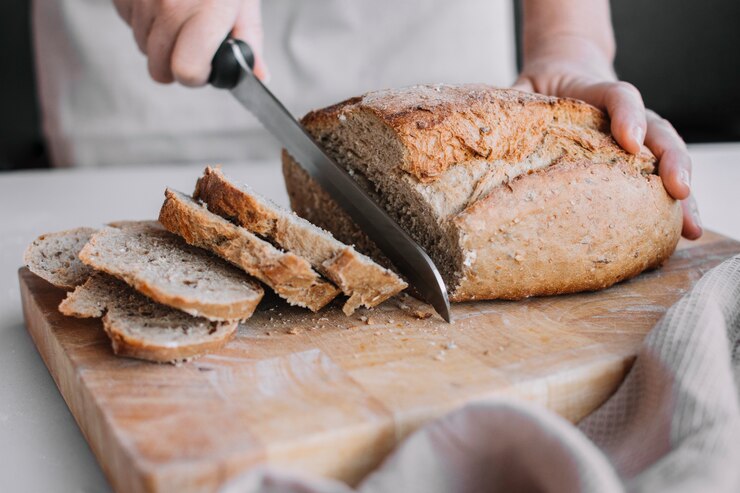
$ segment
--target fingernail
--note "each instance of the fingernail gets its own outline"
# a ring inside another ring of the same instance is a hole
[[[262,76],[261,77],[261,81],[265,84],[269,84],[269,83],[271,79],[271,74],[269,70],[266,65],[263,64],[261,67]]]
[[[632,127],[631,132],[630,132],[634,140],[640,145],[642,145],[644,141],[644,131],[642,127],[638,125]]]
[[[679,179],[683,185],[685,185],[689,190],[690,188],[690,178],[689,171],[686,169],[681,169],[680,173],[679,174]]]
[[[692,195],[690,202],[690,208],[692,217],[695,223],[699,228],[703,229],[702,223],[696,201]]]

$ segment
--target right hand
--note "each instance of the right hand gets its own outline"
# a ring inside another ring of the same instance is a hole
[[[270,78],[262,57],[263,36],[260,0],[114,0],[115,7],[122,18],[130,25],[139,48],[148,57],[148,70],[154,80],[161,83],[171,83],[175,81],[187,86],[201,86],[206,84],[210,75],[212,58],[220,45],[229,34],[248,43],[255,53],[254,74],[263,81]]]

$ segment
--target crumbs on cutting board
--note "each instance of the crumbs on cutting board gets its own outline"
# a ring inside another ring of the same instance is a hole
[[[423,320],[432,317],[434,313],[425,303],[415,299],[408,294],[404,293],[397,302],[396,305],[399,309],[417,319]]]
[[[439,324],[440,320],[434,317],[435,313],[429,305],[402,292],[392,303],[372,308],[361,307],[352,315],[344,318],[338,310],[329,314],[323,314],[299,312],[292,307],[281,303],[266,307],[262,311],[263,326],[259,332],[262,336],[271,337],[281,336],[288,337],[328,334],[336,333],[337,330],[345,332],[362,332],[367,330],[367,334],[373,337],[382,338],[392,343],[406,344],[413,340],[436,338],[435,345],[440,345],[440,331],[447,327]],[[445,352],[455,348],[457,344],[445,342],[441,344],[441,359]],[[405,328],[413,331],[408,334],[404,333]]]

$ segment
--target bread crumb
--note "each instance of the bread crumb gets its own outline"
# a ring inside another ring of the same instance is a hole
[[[488,356],[490,354],[490,350],[487,349],[482,352],[482,353],[484,356]]]
[[[412,312],[412,315],[416,318],[421,320],[430,318],[433,314],[431,313],[432,312],[419,310],[417,309]]]
[[[295,328],[291,328],[286,332],[291,335],[296,335],[300,334],[301,331],[299,329]]]

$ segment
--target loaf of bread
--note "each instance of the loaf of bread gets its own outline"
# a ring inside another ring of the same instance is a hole
[[[609,119],[599,110],[583,102],[476,85],[425,85],[370,93],[306,115],[301,121],[332,158],[348,169],[358,182],[426,249],[442,273],[452,301],[483,299],[511,299],[604,288],[664,262],[675,249],[681,230],[681,206],[667,194],[656,172],[656,159],[645,147],[637,156],[624,152],[609,134]],[[283,153],[284,174],[293,209],[309,221],[332,232],[341,241],[354,243],[359,250],[377,257],[380,252],[331,199],[287,153]]]
[[[379,265],[371,259],[357,252],[354,248],[335,239],[331,234],[289,211],[278,206],[261,196],[243,184],[237,184],[226,178],[220,170],[208,167],[196,185],[194,197],[205,203],[210,210],[222,216],[230,218],[245,228],[276,243],[281,247],[307,260],[315,269],[337,285],[348,298],[343,308],[344,314],[349,315],[359,306],[374,307],[405,289],[407,284],[392,271]]]

